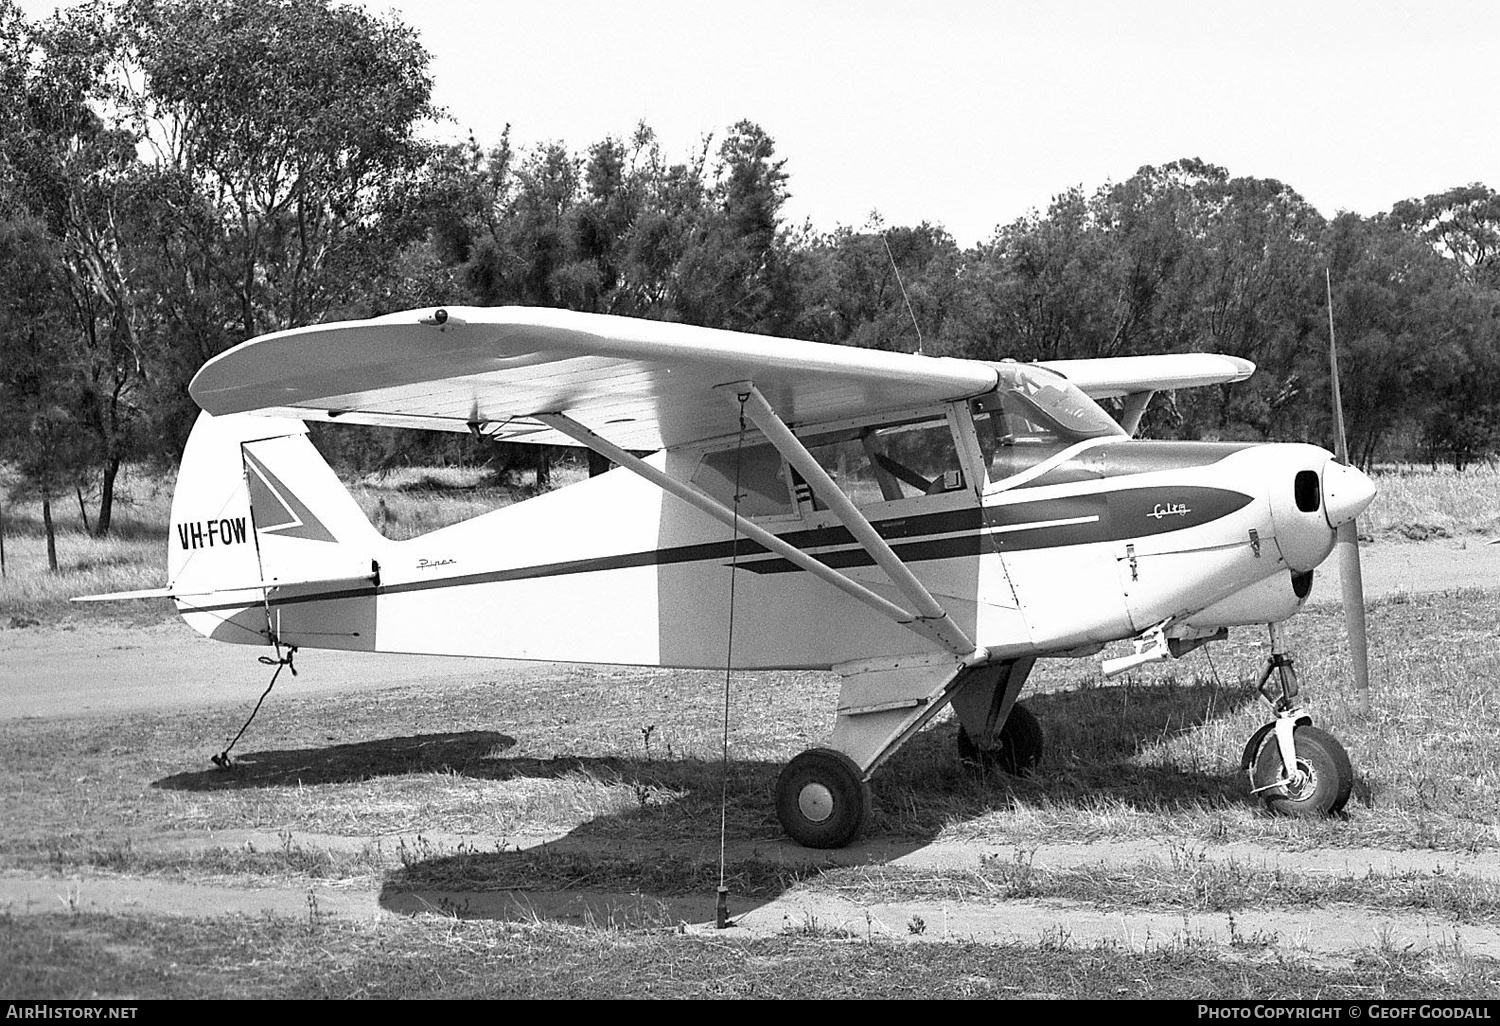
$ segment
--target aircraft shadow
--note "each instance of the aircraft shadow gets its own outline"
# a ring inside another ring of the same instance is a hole
[[[1240,752],[1220,753],[1217,772],[1203,772],[1175,757],[1144,754],[1255,699],[1250,689],[1170,684],[1086,689],[1027,697],[1027,704],[1049,731],[1049,753],[1034,777],[1019,779],[962,765],[955,754],[956,724],[922,732],[899,751],[872,781],[875,808],[865,841],[838,852],[802,849],[784,837],[775,818],[773,789],[781,764],[767,761],[730,761],[727,774],[728,870],[735,915],[770,902],[802,878],[834,866],[881,865],[929,845],[947,825],[1023,805],[1085,810],[1116,802],[1123,810],[1165,813],[1249,804],[1241,774],[1222,771],[1224,755],[1236,761]],[[718,867],[721,778],[718,766],[681,760],[579,759],[512,759],[493,755],[460,771],[489,779],[552,778],[577,772],[626,782],[640,797],[639,808],[596,816],[544,847],[508,848],[502,839],[489,850],[415,851],[383,882],[380,905],[397,912],[436,911],[461,917],[662,927],[713,920]]]
[[[305,786],[354,782],[380,777],[420,773],[451,773],[469,776],[496,777],[486,770],[494,765],[496,754],[515,746],[516,739],[491,730],[385,738],[305,749],[250,751],[235,755],[228,770],[211,765],[201,770],[177,773],[154,782],[154,787],[170,790],[208,791]]]
[[[774,787],[782,763],[766,760],[731,760],[725,773],[718,762],[678,758],[520,757],[505,754],[518,744],[509,734],[488,730],[402,736],[300,749],[245,751],[228,771],[213,767],[163,777],[152,786],[183,791],[266,789],[345,783],[418,773],[442,773],[492,781],[580,779],[580,793],[624,785],[636,798],[631,808],[597,814],[547,845],[518,848],[499,837],[485,849],[420,842],[403,848],[402,865],[384,879],[379,902],[394,912],[438,911],[469,917],[664,926],[713,920],[717,881],[721,795],[726,797],[730,885],[737,914],[772,901],[802,877],[836,866],[880,865],[927,846],[949,825],[1021,806],[1090,810],[1112,803],[1127,811],[1169,813],[1248,804],[1243,777],[1221,767],[1240,752],[1216,753],[1217,772],[1204,772],[1172,749],[1176,739],[1256,699],[1251,688],[1169,683],[1082,688],[1025,697],[1047,734],[1047,755],[1032,777],[1016,778],[963,765],[956,756],[956,724],[950,722],[919,733],[872,778],[874,808],[865,841],[834,853],[804,849],[785,838],[775,818]]]

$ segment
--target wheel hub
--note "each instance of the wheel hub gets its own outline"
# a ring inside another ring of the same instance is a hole
[[[1297,762],[1296,770],[1290,774],[1285,789],[1287,797],[1293,800],[1304,800],[1316,792],[1317,784],[1316,776],[1310,764],[1299,758]]]
[[[834,813],[834,798],[830,788],[818,783],[808,783],[800,791],[798,797],[798,805],[802,814],[808,821],[818,823],[824,822]]]

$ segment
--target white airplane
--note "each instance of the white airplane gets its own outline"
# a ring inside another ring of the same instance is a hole
[[[450,308],[296,329],[253,339],[207,362],[190,387],[203,412],[186,446],[172,508],[167,588],[112,597],[170,596],[188,623],[212,639],[255,645],[700,668],[831,669],[843,678],[830,744],[792,758],[777,781],[777,816],[792,839],[814,848],[842,847],[859,834],[870,809],[868,777],[944,707],[954,708],[966,757],[1022,773],[1041,757],[1041,727],[1015,700],[1038,658],[1088,656],[1114,640],[1135,639],[1135,654],[1104,663],[1109,675],[1187,652],[1239,625],[1272,624],[1272,654],[1260,683],[1275,715],[1247,744],[1243,764],[1254,792],[1283,813],[1333,814],[1348,800],[1353,775],[1342,745],[1310,724],[1276,626],[1299,610],[1340,526],[1350,524],[1376,494],[1370,480],[1313,445],[1144,441],[1130,437],[1154,391],[1244,380],[1255,368],[1240,358],[1198,354],[1020,364],[894,354],[642,320],[532,308]],[[400,543],[380,536],[306,437],[306,420],[471,432],[489,439],[587,447],[624,468]],[[1124,397],[1124,427],[1095,403],[1101,397]]]

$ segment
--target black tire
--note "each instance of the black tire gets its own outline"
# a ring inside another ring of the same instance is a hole
[[[1303,817],[1334,816],[1342,811],[1352,791],[1353,777],[1351,762],[1345,748],[1330,734],[1317,728],[1303,725],[1295,728],[1295,745],[1301,780],[1297,785],[1260,792],[1263,802],[1276,814]],[[1268,736],[1256,759],[1253,778],[1257,789],[1271,784],[1282,777],[1282,761],[1280,749],[1273,731]]]
[[[998,769],[1012,776],[1028,776],[1040,762],[1045,749],[1045,737],[1039,720],[1023,705],[1016,703],[1012,708],[1006,721],[996,735],[992,746],[982,752],[961,725],[956,742],[960,759],[965,764],[986,769]]]
[[[862,831],[868,818],[871,801],[868,785],[854,761],[836,750],[821,748],[806,751],[793,758],[782,770],[776,786],[776,804],[778,819],[788,835],[802,846],[820,849],[840,848],[852,842]]]

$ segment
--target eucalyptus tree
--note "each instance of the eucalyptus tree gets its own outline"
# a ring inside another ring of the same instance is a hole
[[[1423,401],[1419,432],[1431,458],[1445,453],[1459,469],[1500,450],[1500,193],[1481,183],[1472,183],[1419,199],[1395,203],[1387,219],[1393,228],[1431,248],[1449,272],[1444,304],[1434,311],[1417,369],[1417,386]]]
[[[1224,175],[1196,185],[1187,256],[1176,296],[1167,313],[1176,323],[1168,334],[1173,347],[1222,352],[1256,362],[1259,371],[1249,382],[1196,391],[1182,397],[1199,408],[1196,431],[1211,434],[1239,434],[1246,428],[1263,438],[1302,438],[1327,421],[1328,403],[1313,401],[1327,379],[1326,335],[1317,244],[1326,224],[1322,216],[1297,192],[1278,180]]]
[[[397,21],[324,0],[123,0],[122,13],[142,77],[130,100],[142,135],[153,146],[157,163],[189,185],[180,192],[179,224],[196,235],[198,256],[232,303],[239,338],[312,322],[360,304],[419,233],[416,188],[427,150],[417,129],[438,114],[432,104],[428,56],[413,30]]]
[[[85,463],[89,439],[77,422],[78,401],[71,378],[57,373],[61,355],[53,337],[65,301],[61,258],[45,226],[0,194],[0,227],[0,277],[7,285],[0,293],[0,459],[19,475],[19,489],[40,498],[50,570],[58,571],[52,502],[67,484],[73,484]]]
[[[1033,212],[999,229],[991,242],[964,256],[960,273],[963,301],[957,304],[950,333],[957,349],[970,356],[1051,359],[1212,350],[1250,358],[1266,370],[1253,383],[1165,396],[1150,407],[1142,428],[1147,433],[1196,436],[1236,435],[1248,430],[1277,438],[1300,433],[1304,365],[1316,284],[1314,251],[1323,220],[1299,195],[1275,180],[1232,177],[1226,169],[1194,158],[1141,168],[1127,180],[1086,193],[1080,186],[1058,194],[1045,211]]]
[[[993,359],[1045,360],[1100,355],[1108,335],[1111,288],[1106,266],[1108,255],[1105,227],[1099,221],[1097,207],[1079,186],[1057,194],[1045,211],[1033,211],[998,229],[993,239],[974,254],[966,269],[965,288],[968,293],[957,338],[967,355]]]
[[[1428,243],[1440,254],[1454,260],[1470,280],[1489,288],[1500,288],[1500,194],[1484,183],[1471,183],[1428,196],[1420,200],[1410,199],[1394,204],[1389,217],[1395,225]]]
[[[42,22],[28,23],[11,7],[0,12],[0,46],[6,47],[0,101],[9,123],[0,138],[0,185],[12,214],[39,228],[47,244],[36,249],[52,260],[52,298],[42,328],[24,339],[32,348],[27,358],[16,354],[22,337],[11,333],[5,345],[13,368],[27,362],[48,381],[37,381],[29,391],[47,414],[35,423],[49,451],[69,453],[69,463],[91,462],[101,473],[97,534],[111,531],[115,479],[122,462],[151,448],[152,404],[144,398],[162,362],[156,297],[147,282],[151,275],[144,236],[160,198],[156,174],[136,157],[134,132],[115,115],[113,86],[121,73],[125,49],[118,25],[105,7],[93,4],[75,7]]]

